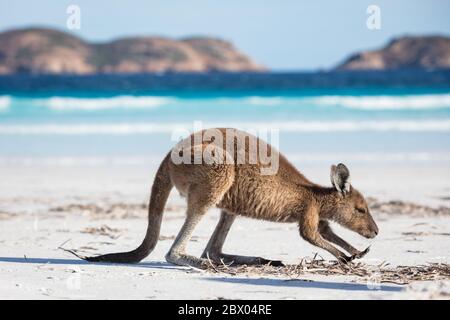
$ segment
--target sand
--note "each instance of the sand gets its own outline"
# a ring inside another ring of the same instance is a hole
[[[146,204],[154,172],[154,165],[133,167],[129,166],[86,167],[68,166],[0,166],[0,278],[0,298],[5,299],[414,299],[450,299],[450,279],[448,273],[430,269],[417,277],[407,276],[405,281],[384,282],[383,270],[400,271],[403,265],[418,268],[422,266],[448,266],[450,247],[450,172],[446,167],[404,166],[389,167],[363,166],[352,166],[353,184],[368,196],[374,217],[379,225],[380,233],[376,239],[368,240],[338,226],[335,231],[361,250],[371,244],[371,251],[360,261],[358,267],[371,272],[360,275],[354,272],[330,272],[334,258],[326,252],[308,244],[300,238],[295,224],[280,224],[240,218],[235,222],[225,244],[225,252],[282,260],[291,267],[284,269],[267,269],[201,270],[168,264],[164,257],[183,221],[185,204],[183,199],[173,192],[167,205],[159,242],[154,252],[141,263],[134,265],[90,264],[78,259],[60,248],[77,249],[80,254],[96,254],[133,249],[141,242],[146,228]],[[200,255],[218,219],[218,210],[211,210],[198,227],[189,246],[189,253]],[[328,185],[328,168],[311,166],[302,170],[310,179]],[[314,259],[321,260],[317,266],[326,271],[319,272],[304,262]]]

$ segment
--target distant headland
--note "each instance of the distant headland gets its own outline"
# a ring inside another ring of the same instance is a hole
[[[248,71],[264,71],[265,67],[254,62],[244,54],[240,52],[229,42],[215,38],[203,37],[184,38],[177,40],[160,37],[131,37],[119,39],[104,43],[91,43],[68,33],[48,28],[27,28],[6,31],[0,34],[0,74],[30,73],[37,74],[84,74],[107,73],[146,73],[171,72]]]
[[[0,74],[120,74],[182,72],[195,72],[202,73],[215,71],[222,72],[260,72],[267,71],[266,67],[255,62],[245,54],[237,50],[230,42],[211,37],[192,37],[177,39],[158,37],[127,37],[101,43],[88,42],[69,33],[49,28],[24,28],[11,30],[0,33]],[[450,69],[450,36],[405,36],[394,39],[381,49],[353,54],[339,65],[328,71],[372,71],[409,70],[435,70]]]
[[[337,66],[336,70],[402,70],[406,69],[429,70],[450,69],[450,37],[442,36],[406,36],[391,40],[385,47],[378,50],[360,52],[352,55],[341,64]]]

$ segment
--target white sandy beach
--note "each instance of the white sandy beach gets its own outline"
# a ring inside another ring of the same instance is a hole
[[[48,166],[2,165],[0,171],[0,299],[242,299],[382,299],[437,298],[450,299],[450,279],[431,281],[415,281],[406,285],[387,283],[374,286],[369,284],[377,280],[347,275],[321,275],[309,274],[293,279],[288,275],[241,274],[231,275],[174,266],[166,263],[164,257],[183,221],[185,201],[173,191],[167,205],[161,232],[161,240],[152,254],[141,263],[134,265],[89,264],[58,248],[77,249],[83,254],[98,254],[136,248],[142,239],[146,228],[146,204],[154,172],[154,166]],[[354,186],[360,189],[366,196],[376,198],[378,202],[394,200],[418,203],[417,208],[403,203],[391,205],[389,213],[372,210],[381,232],[377,238],[369,241],[337,226],[337,233],[362,250],[370,243],[372,251],[360,261],[373,267],[385,261],[393,267],[400,265],[416,266],[431,263],[450,263],[450,217],[448,207],[450,196],[450,170],[446,167],[361,165],[351,168]],[[305,257],[311,258],[317,253],[325,259],[333,260],[329,254],[310,245],[300,238],[295,224],[278,224],[241,218],[236,221],[225,244],[225,251],[230,253],[261,256],[295,264]],[[189,248],[190,253],[200,255],[218,219],[218,210],[211,210],[198,227]],[[329,168],[321,165],[303,168],[303,173],[312,180],[328,185]]]

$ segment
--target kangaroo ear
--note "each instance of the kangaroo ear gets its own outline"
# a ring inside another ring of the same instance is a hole
[[[351,187],[350,182],[350,173],[348,169],[344,164],[341,163],[336,166],[334,165],[331,166],[331,171],[330,176],[332,185],[336,188],[336,190],[340,192],[344,195],[350,192]]]

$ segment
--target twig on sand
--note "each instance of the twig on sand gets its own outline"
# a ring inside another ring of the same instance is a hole
[[[61,249],[64,245],[70,241],[71,241],[71,239],[67,239],[67,240],[60,244],[57,248],[57,249]]]
[[[209,256],[209,253],[206,254],[206,255],[209,266],[210,267],[214,269],[214,271],[219,272],[215,267]]]
[[[60,247],[58,249],[62,250],[71,254],[75,256],[80,259],[85,260],[88,258],[85,256],[80,255],[74,250],[67,249]]]

